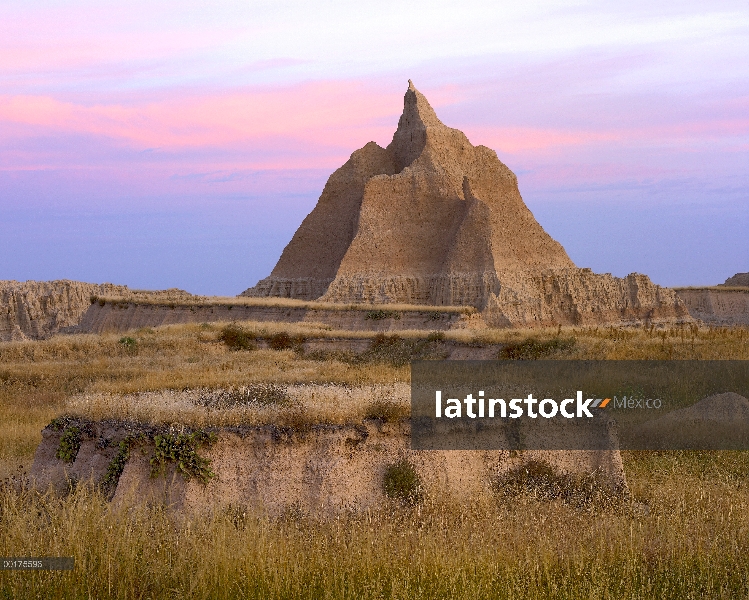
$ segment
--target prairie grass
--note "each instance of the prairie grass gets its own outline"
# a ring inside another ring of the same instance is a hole
[[[194,389],[181,391],[169,390],[123,394],[91,393],[73,396],[64,405],[64,413],[92,420],[115,419],[157,425],[178,423],[193,428],[224,426],[253,426],[283,422],[293,416],[303,416],[306,422],[336,424],[359,423],[366,418],[381,418],[385,420],[407,417],[410,413],[410,387],[405,383],[351,386],[323,384],[297,384],[282,387],[285,394],[284,401],[264,403],[253,401],[224,406],[205,400],[215,394],[212,390]],[[241,395],[243,387],[221,391]]]
[[[703,290],[710,291],[715,291],[719,292],[724,291],[737,291],[747,293],[749,293],[749,287],[745,286],[730,286],[721,284],[717,286],[689,286],[677,287],[671,288],[676,291],[687,290],[694,290],[699,291]]]
[[[138,330],[127,334],[135,343],[121,344],[119,335],[55,337],[47,341],[0,343],[0,479],[0,556],[75,556],[75,572],[0,572],[0,597],[197,598],[480,598],[747,598],[749,592],[749,452],[622,452],[633,503],[576,505],[562,500],[541,501],[531,488],[508,499],[497,495],[494,506],[453,507],[430,498],[415,507],[396,501],[382,510],[323,523],[292,513],[272,520],[251,507],[239,506],[197,517],[170,513],[157,506],[117,509],[95,490],[82,485],[64,498],[24,489],[23,469],[28,469],[42,428],[53,418],[70,411],[94,418],[130,415],[146,421],[236,424],[282,420],[287,406],[303,406],[311,420],[341,422],[374,416],[386,420],[400,418],[407,407],[409,367],[396,365],[386,356],[356,363],[329,357],[325,361],[295,350],[231,350],[220,338],[222,324],[203,324]],[[439,344],[509,347],[554,358],[651,359],[749,359],[749,332],[746,328],[707,329],[676,327],[453,331],[429,338],[429,332],[398,332],[401,339]],[[242,403],[219,409],[199,398],[269,383],[284,389],[288,400]],[[313,325],[241,324],[262,339],[280,333],[312,339],[355,339],[355,335]],[[361,333],[359,339],[374,340],[374,333]],[[554,343],[573,338],[574,344]]]
[[[255,339],[269,339],[284,333],[291,339],[360,339],[371,345],[363,360],[351,360],[351,353],[317,355],[289,350],[231,350],[220,338],[226,324],[186,324],[136,330],[128,335],[132,342],[124,345],[119,334],[60,336],[45,341],[0,343],[0,474],[8,471],[6,461],[28,463],[40,438],[40,430],[54,417],[73,408],[102,418],[110,408],[113,414],[141,414],[144,418],[167,419],[193,418],[198,422],[235,423],[246,416],[253,423],[272,417],[251,407],[219,415],[208,410],[176,403],[168,393],[202,389],[235,389],[255,383],[278,383],[307,390],[296,397],[321,419],[336,422],[362,414],[365,406],[346,395],[336,396],[343,388],[365,390],[370,386],[408,385],[410,374],[407,364],[411,352],[433,351],[436,357],[446,345],[496,346],[498,356],[504,350],[541,352],[548,358],[573,359],[749,359],[749,328],[697,328],[693,326],[634,328],[558,328],[546,330],[459,330],[442,332],[400,331],[396,338],[379,333],[342,331],[309,324],[242,323],[240,327]],[[312,402],[312,386],[332,386],[331,399],[323,402],[324,393]],[[378,391],[368,390],[374,400],[381,399]],[[150,405],[146,398],[161,398]]]
[[[522,495],[509,502],[498,499],[495,505],[459,508],[430,501],[412,508],[397,502],[382,511],[321,523],[293,513],[272,521],[250,507],[233,507],[198,518],[181,517],[155,506],[116,510],[97,491],[81,486],[65,498],[6,488],[0,492],[0,554],[7,556],[75,556],[77,568],[72,572],[0,572],[0,593],[8,597],[368,598],[743,598],[749,593],[749,492],[746,484],[749,469],[746,453],[625,453],[625,465],[640,505],[582,508],[561,502],[544,502]]]

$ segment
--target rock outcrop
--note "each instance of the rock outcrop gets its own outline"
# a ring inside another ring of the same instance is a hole
[[[384,479],[387,469],[400,461],[408,461],[421,481],[421,490],[427,497],[467,505],[481,501],[496,503],[492,488],[501,476],[530,463],[547,465],[557,474],[591,478],[604,489],[625,499],[629,493],[620,453],[613,438],[611,449],[599,451],[467,451],[411,450],[410,445],[410,424],[406,421],[399,423],[384,423],[374,420],[357,425],[314,425],[304,433],[268,426],[248,428],[215,428],[216,442],[210,448],[200,449],[216,476],[206,485],[195,479],[187,481],[170,464],[163,476],[153,478],[150,458],[154,453],[153,433],[167,434],[133,423],[68,421],[79,432],[80,448],[68,463],[59,458],[60,441],[65,432],[58,426],[49,426],[42,432],[43,438],[36,452],[30,478],[37,489],[63,492],[70,488],[71,481],[91,481],[105,485],[116,505],[129,506],[138,502],[169,506],[175,509],[203,511],[229,505],[257,507],[276,517],[294,509],[319,519],[386,506]],[[121,458],[116,471],[118,448],[128,437],[137,439],[139,447]],[[113,473],[117,473],[111,482],[105,480]]]
[[[738,273],[731,277],[726,280],[723,284],[719,284],[720,286],[735,287],[749,287],[749,272],[745,273]]]
[[[22,282],[12,281],[0,281],[0,341],[46,338],[64,329],[78,324],[91,304],[91,296],[107,296],[121,295],[127,291],[127,287],[108,284],[94,284],[65,280],[47,282],[31,281]]]
[[[709,325],[722,326],[749,325],[749,288],[741,289],[734,286],[718,286],[705,288],[676,288],[676,293],[687,308],[691,317]]]
[[[423,95],[409,82],[403,112],[391,143],[384,149],[372,141],[352,154],[349,160],[330,177],[314,210],[308,215],[283,252],[271,275],[241,295],[250,296],[274,296],[335,302],[400,303],[443,305],[471,305],[483,311],[489,325],[522,326],[549,323],[597,323],[636,319],[689,319],[686,309],[673,292],[654,285],[645,275],[632,275],[623,280],[576,268],[562,246],[547,234],[521,199],[516,177],[489,147],[473,146],[462,132],[443,125]]]

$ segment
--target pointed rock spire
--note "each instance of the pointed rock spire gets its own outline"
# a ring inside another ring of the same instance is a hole
[[[395,302],[444,305],[472,305],[482,310],[486,324],[498,326],[534,326],[564,323],[579,325],[656,315],[681,318],[687,312],[672,292],[655,287],[645,276],[630,276],[626,281],[577,269],[563,248],[543,230],[521,198],[514,173],[499,160],[495,152],[483,146],[473,146],[463,133],[442,124],[426,99],[409,80],[401,116],[391,144],[385,150],[372,142],[357,152],[330,177],[316,207],[300,226],[270,276],[243,294],[253,296],[281,296],[337,302]]]
[[[408,88],[404,97],[404,110],[399,120],[398,127],[388,148],[394,157],[396,169],[399,172],[420,156],[426,143],[427,135],[427,129],[433,127],[446,127],[439,119],[424,95],[420,93],[409,78]]]

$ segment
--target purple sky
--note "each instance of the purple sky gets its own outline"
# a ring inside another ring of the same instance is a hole
[[[544,228],[562,243],[576,264],[621,276],[638,270],[664,285],[714,284],[749,267],[749,10],[746,2],[627,3],[575,2],[546,3],[428,2],[18,2],[11,0],[0,5],[0,279],[73,279],[122,283],[138,288],[180,287],[199,294],[237,294],[268,274],[299,223],[313,207],[329,174],[370,139],[386,146],[395,130],[408,78],[428,97],[443,122],[464,131],[473,143],[488,145],[518,175],[521,194]]]

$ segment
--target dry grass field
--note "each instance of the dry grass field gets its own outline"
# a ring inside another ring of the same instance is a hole
[[[749,359],[748,329],[653,328],[522,331],[403,332],[398,339],[367,333],[339,332],[317,326],[244,323],[229,336],[225,324],[182,325],[116,335],[62,336],[41,342],[0,343],[0,556],[76,556],[75,572],[0,572],[0,597],[79,598],[435,598],[734,598],[749,597],[749,456],[743,452],[623,452],[623,459],[634,502],[574,503],[545,495],[530,484],[514,498],[498,497],[494,505],[458,509],[429,499],[412,507],[395,503],[375,512],[322,523],[296,513],[272,520],[246,507],[235,507],[198,518],[175,514],[160,507],[114,508],[96,489],[82,484],[64,498],[34,491],[22,486],[43,426],[66,412],[91,417],[117,416],[158,423],[181,421],[195,425],[257,423],[282,419],[288,406],[304,407],[306,419],[345,423],[363,418],[376,400],[408,406],[409,357],[438,356],[442,344],[496,345],[497,357],[629,359]],[[213,409],[199,400],[213,394],[269,384],[285,389],[286,402]],[[362,352],[304,352],[302,338],[366,339]]]

